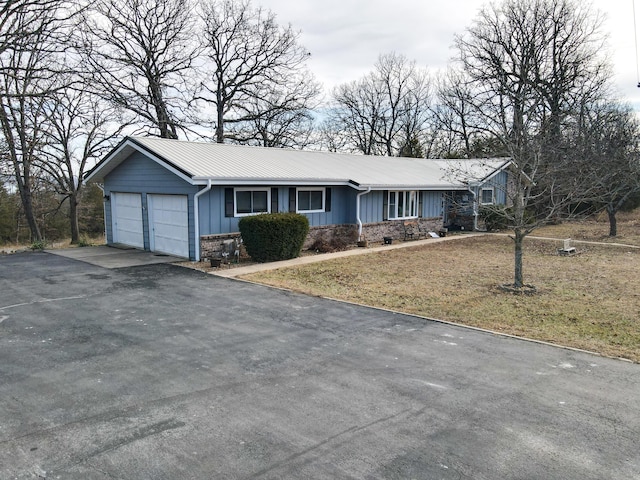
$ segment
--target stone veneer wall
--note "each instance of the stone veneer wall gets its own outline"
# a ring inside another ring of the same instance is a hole
[[[220,258],[223,250],[223,242],[226,240],[240,238],[240,232],[235,232],[227,234],[205,235],[200,237],[200,254],[201,260],[216,258]]]
[[[308,249],[319,239],[330,241],[331,238],[340,237],[348,244],[356,245],[358,228],[356,224],[343,224],[339,225],[318,226],[311,227],[302,248]],[[404,240],[403,220],[393,220],[376,223],[363,224],[363,239],[370,243],[382,243],[384,237],[390,237],[396,240]],[[200,236],[200,253],[201,259],[219,258],[223,249],[223,242],[226,240],[240,238],[240,232],[235,233]],[[421,218],[415,219],[428,231],[440,231],[444,225],[441,217]]]
[[[351,224],[342,224],[336,225],[316,226],[310,227],[307,237],[303,245],[303,249],[309,249],[318,240],[323,239],[329,243],[331,239],[337,237],[347,244],[351,245],[355,245],[357,238],[357,225]]]
[[[366,224],[363,225],[363,239],[370,243],[383,242],[384,237],[390,237],[395,240],[404,240],[404,229],[402,220],[391,220],[382,222]],[[428,231],[439,232],[443,227],[443,220],[439,217],[433,218],[421,218],[415,219],[422,227]]]

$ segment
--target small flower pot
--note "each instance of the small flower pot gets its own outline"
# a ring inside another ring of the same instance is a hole
[[[393,240],[392,237],[383,237],[383,241],[385,245],[391,245]]]
[[[221,265],[222,260],[219,258],[213,258],[210,260],[211,266],[212,267],[219,268]]]

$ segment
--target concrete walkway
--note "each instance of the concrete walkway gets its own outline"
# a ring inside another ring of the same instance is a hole
[[[356,248],[344,251],[299,257],[294,259],[275,262],[261,263],[241,267],[225,269],[221,268],[210,273],[214,275],[227,278],[233,278],[243,275],[289,267],[297,265],[302,265],[325,261],[336,258],[342,258],[357,255],[361,255],[376,252],[392,250],[425,245],[436,243],[486,235],[485,233],[470,233],[464,234],[406,242],[400,242],[389,245],[385,245],[365,248]]]
[[[503,236],[509,236],[509,234],[503,233],[493,233],[482,232],[478,233],[465,233],[446,237],[434,238],[428,238],[423,240],[404,242],[365,248],[360,248],[337,252],[305,256],[283,261],[262,263],[254,264],[243,267],[231,268],[221,268],[210,273],[219,277],[232,278],[248,274],[277,269],[320,262],[336,258],[340,258],[371,253],[432,244],[447,241],[464,239],[474,237],[490,235]],[[640,246],[634,245],[583,240],[577,240],[571,239],[572,243],[579,244],[586,244],[640,249]],[[563,239],[550,237],[528,236],[527,239],[563,242]]]
[[[123,247],[100,245],[102,246],[82,247],[76,247],[70,248],[45,250],[45,252],[56,255],[76,260],[109,269],[165,263],[172,263],[186,260],[182,258],[136,249],[132,247]]]

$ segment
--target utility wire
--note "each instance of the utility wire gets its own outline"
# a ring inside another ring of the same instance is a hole
[[[636,17],[635,4],[635,0],[632,0],[633,14],[634,27],[635,45],[636,66],[637,74],[637,85],[640,89],[640,66],[638,58],[638,45],[637,26]]]

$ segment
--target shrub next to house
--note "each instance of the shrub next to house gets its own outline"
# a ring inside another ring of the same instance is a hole
[[[265,262],[289,259],[298,257],[309,230],[309,221],[304,215],[293,213],[273,213],[242,217],[239,222],[239,229],[247,252],[256,262]]]

